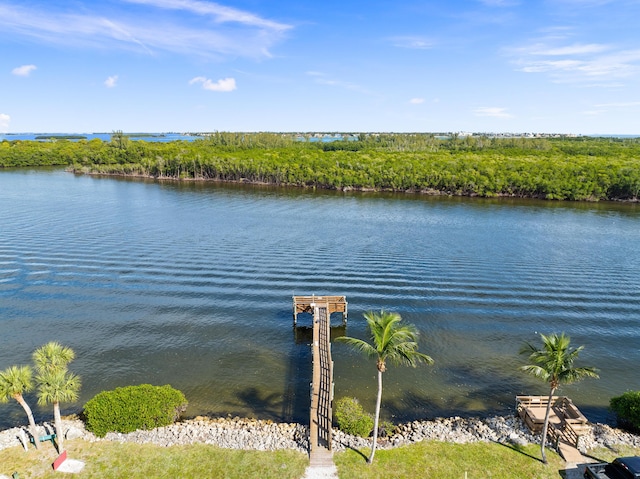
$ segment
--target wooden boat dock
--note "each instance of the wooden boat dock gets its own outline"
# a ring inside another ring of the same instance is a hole
[[[578,448],[580,437],[588,433],[591,427],[587,419],[567,396],[553,396],[552,399],[549,419],[548,438],[555,444],[565,461],[573,463],[585,462],[583,457]],[[544,420],[549,402],[548,396],[516,396],[516,408],[519,415],[531,431],[535,433],[541,433],[543,428]]]
[[[311,388],[310,425],[310,462],[312,466],[333,465],[331,442],[332,438],[333,369],[333,361],[331,355],[330,331],[331,323],[330,318],[332,313],[338,312],[342,313],[343,324],[346,323],[347,313],[347,304],[345,296],[293,296],[293,311],[294,325],[297,324],[298,314],[303,313],[313,314],[313,339],[312,343],[313,359],[313,368]]]

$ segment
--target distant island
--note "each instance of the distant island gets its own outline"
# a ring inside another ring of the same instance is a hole
[[[219,132],[200,134],[192,140],[160,141],[133,140],[129,133],[112,132],[109,142],[100,139],[44,142],[20,140],[0,142],[0,167],[64,166],[75,173],[140,177],[186,181],[224,181],[354,191],[386,191],[443,195],[538,198],[552,200],[595,201],[608,200],[637,202],[640,197],[640,138],[566,136],[562,135],[500,136],[422,133],[332,133],[328,134]]]
[[[35,135],[35,140],[76,140],[87,139],[87,137],[82,135],[37,135],[36,137]]]

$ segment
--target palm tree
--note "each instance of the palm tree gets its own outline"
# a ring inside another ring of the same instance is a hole
[[[590,367],[573,367],[574,362],[584,347],[570,348],[570,337],[563,333],[559,335],[553,334],[547,336],[541,334],[542,346],[541,350],[529,343],[525,343],[519,353],[527,355],[532,364],[523,366],[519,369],[541,379],[549,384],[550,389],[541,438],[541,451],[543,463],[547,463],[545,448],[551,407],[553,395],[561,384],[567,384],[575,382],[587,377],[598,378],[597,369]]]
[[[379,418],[382,393],[382,375],[386,370],[386,361],[400,365],[408,365],[414,367],[420,362],[430,364],[434,362],[430,356],[417,351],[418,345],[417,341],[419,334],[414,325],[400,325],[401,317],[398,313],[382,311],[378,313],[370,312],[363,314],[368,323],[371,342],[349,337],[342,337],[338,339],[347,343],[368,356],[376,358],[378,375],[377,376],[378,387],[374,420],[373,441],[371,453],[368,459],[369,464],[373,462],[377,443]]]
[[[38,434],[32,411],[22,394],[32,391],[34,386],[32,378],[33,374],[30,366],[11,366],[0,373],[0,402],[6,402],[11,398],[15,399],[23,408],[28,417],[30,432],[33,438],[36,449],[39,448]]]
[[[66,369],[61,371],[41,373],[38,377],[39,384],[38,389],[38,404],[42,405],[53,404],[54,410],[54,418],[59,452],[64,451],[63,440],[63,433],[61,420],[60,407],[60,402],[72,402],[77,400],[81,384],[80,379],[76,374],[69,372]]]
[[[63,434],[60,411],[60,402],[72,402],[77,400],[81,384],[79,377],[68,371],[67,366],[75,357],[75,353],[71,348],[63,346],[56,342],[49,342],[38,349],[32,354],[36,366],[37,374],[36,378],[38,385],[38,405],[53,404],[55,425],[59,452],[63,452]]]
[[[33,354],[33,359],[38,373],[65,370],[70,362],[75,359],[75,353],[71,348],[64,346],[57,342],[53,341],[38,348]]]

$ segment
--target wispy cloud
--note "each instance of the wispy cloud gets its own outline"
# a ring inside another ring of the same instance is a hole
[[[30,75],[32,71],[36,70],[37,69],[36,65],[30,64],[28,65],[24,65],[17,67],[12,70],[12,74],[18,76],[22,76],[26,77]]]
[[[409,103],[412,104],[416,105],[421,104],[425,102],[425,99],[423,98],[417,98],[417,97],[409,100]]]
[[[8,114],[0,113],[0,131],[5,132],[9,131],[8,130],[11,118]]]
[[[591,110],[587,110],[582,112],[582,114],[589,117],[593,117],[613,112],[619,113],[624,112],[635,112],[640,111],[640,101],[625,101],[621,102],[617,102],[603,103],[593,105]]]
[[[197,84],[201,84],[203,89],[211,91],[222,92],[229,92],[233,91],[237,89],[236,82],[234,78],[228,78],[220,79],[215,82],[207,78],[202,76],[198,76],[190,80],[189,83],[190,85]]]
[[[397,36],[393,37],[390,37],[389,40],[391,44],[397,47],[402,48],[424,50],[433,48],[434,44],[432,40],[425,37],[419,36]]]
[[[479,0],[480,3],[487,6],[492,7],[509,7],[516,6],[520,4],[520,2],[516,0]]]
[[[527,73],[542,73],[548,75],[554,83],[569,83],[584,86],[599,86],[620,87],[621,79],[633,76],[640,72],[640,49],[621,49],[615,45],[598,43],[577,43],[563,44],[570,34],[569,30],[556,29],[552,36],[533,42],[529,45],[508,50],[508,54],[514,57],[513,61],[519,71]]]
[[[269,20],[248,12],[210,2],[191,0],[123,0],[126,2],[136,4],[142,4],[164,9],[188,11],[199,15],[212,16],[216,22],[223,23],[227,22],[238,23],[250,26],[269,29],[270,30],[282,31],[290,29],[290,25]]]
[[[114,88],[117,84],[118,79],[118,75],[112,75],[114,76],[110,76],[105,80],[104,85],[108,88]]]
[[[560,4],[566,4],[571,6],[580,7],[597,7],[606,5],[614,2],[619,0],[554,0]]]
[[[126,9],[102,11],[93,4],[77,11],[89,11],[93,13],[70,14],[55,7],[30,7],[4,2],[0,4],[0,37],[7,36],[28,38],[39,43],[54,44],[75,47],[109,49],[126,49],[148,54],[155,54],[165,51],[184,54],[214,57],[234,56],[255,57],[270,57],[269,51],[292,26],[266,19],[251,13],[209,2],[189,0],[125,0],[125,2],[139,4],[148,11],[141,15]],[[167,14],[165,10],[179,10],[181,14]]]
[[[309,71],[305,73],[312,77],[317,84],[329,86],[343,89],[360,93],[367,95],[374,95],[374,93],[358,84],[351,82],[328,77],[325,73],[314,71]]]
[[[543,44],[531,47],[528,52],[530,55],[551,56],[580,55],[584,55],[603,52],[611,49],[610,46],[603,44],[576,44],[560,47],[552,47]]]
[[[477,116],[484,117],[505,118],[503,119],[513,118],[513,115],[507,112],[507,108],[497,107],[481,107],[475,109],[473,113]]]
[[[640,101],[631,101],[629,102],[616,102],[599,104],[595,105],[596,107],[603,108],[625,108],[640,107]]]

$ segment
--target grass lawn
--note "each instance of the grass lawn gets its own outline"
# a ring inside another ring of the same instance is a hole
[[[81,440],[70,440],[65,443],[69,458],[86,462],[84,469],[80,474],[63,474],[54,472],[51,465],[57,456],[55,449],[49,444],[44,444],[40,451],[31,448],[28,453],[21,447],[14,447],[0,451],[0,473],[10,477],[13,472],[18,471],[21,479],[32,478],[56,478],[67,477],[71,479],[96,478],[107,479],[114,478],[246,478],[301,479],[308,464],[308,458],[305,454],[293,451],[264,452],[260,451],[242,451],[223,449],[203,444],[184,446],[162,447],[148,444],[142,445],[128,443],[122,444],[108,441],[92,443]]]
[[[87,464],[81,473],[65,476],[73,479],[94,478],[214,478],[301,479],[308,464],[308,457],[304,454],[292,451],[267,452],[227,450],[208,445],[175,446],[167,448],[153,445],[122,444],[108,441],[92,443],[81,440],[71,440],[66,443],[69,458],[83,461]],[[367,450],[336,453],[334,457],[340,479],[397,478],[491,479],[558,479],[563,477],[564,462],[557,454],[548,451],[549,464],[545,465],[540,462],[539,446],[533,445],[519,448],[492,443],[455,444],[430,441],[390,450],[377,450],[374,465],[366,464]],[[50,443],[44,443],[41,450],[30,449],[28,453],[18,446],[0,451],[0,473],[10,477],[13,472],[18,471],[21,479],[34,478],[61,478],[62,474],[53,472],[51,464],[58,454]],[[608,450],[591,451],[591,455],[597,460],[608,461],[620,455],[640,455],[640,448],[622,448],[618,451]]]
[[[565,476],[562,472],[566,467],[561,457],[552,451],[547,452],[548,465],[541,463],[539,445],[529,445],[525,447],[508,446],[494,443],[482,443],[458,444],[430,441],[422,442],[392,450],[377,450],[373,465],[365,463],[370,450],[356,451],[348,451],[334,456],[340,479],[372,479],[417,478],[474,479],[558,479]],[[621,455],[640,455],[640,448],[622,448],[618,451],[606,450],[591,451],[591,456],[598,460],[608,461]]]

